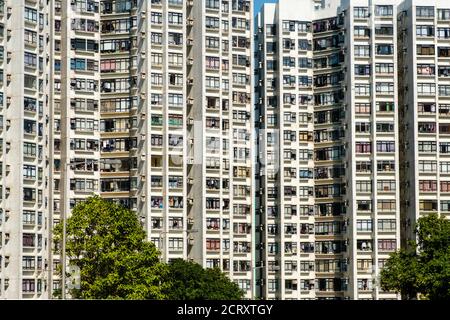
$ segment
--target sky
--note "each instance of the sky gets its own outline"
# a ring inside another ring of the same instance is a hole
[[[259,11],[263,3],[274,3],[278,1],[276,0],[255,0],[254,12],[256,15]]]

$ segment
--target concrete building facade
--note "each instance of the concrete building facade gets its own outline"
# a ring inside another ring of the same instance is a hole
[[[0,0],[0,299],[41,299],[65,297],[68,278],[58,276],[66,258],[54,253],[63,245],[53,240],[53,228],[70,216],[71,208],[94,193],[136,211],[149,239],[160,249],[163,262],[178,258],[193,260],[206,267],[219,267],[244,290],[246,298],[285,299],[399,299],[397,294],[380,290],[379,273],[390,253],[412,240],[415,220],[433,211],[448,217],[450,210],[450,160],[446,160],[450,142],[450,26],[450,6],[447,0],[279,0],[277,4],[265,4],[255,18],[252,0]]]

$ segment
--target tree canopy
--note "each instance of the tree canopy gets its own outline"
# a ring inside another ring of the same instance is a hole
[[[216,268],[203,269],[201,265],[194,262],[186,261],[181,259],[175,259],[169,266],[168,277],[172,284],[171,288],[166,292],[168,299],[175,300],[237,300],[243,298],[244,292],[239,288],[237,284],[231,281],[220,269]]]
[[[432,214],[425,217],[419,218],[416,226],[417,242],[412,242],[409,248],[393,253],[386,263],[381,273],[381,285],[384,290],[392,290],[401,293],[404,298],[409,299],[414,299],[419,295],[425,299],[436,300],[450,300],[450,220],[440,217],[436,214]]]
[[[70,264],[80,268],[80,288],[73,289],[69,292],[74,298],[85,299],[204,299],[242,299],[243,293],[237,285],[218,269],[204,269],[200,264],[178,260],[168,264],[160,262],[160,253],[152,242],[146,241],[146,234],[142,227],[136,214],[132,211],[118,204],[94,196],[76,205],[66,223],[66,254]],[[56,242],[61,241],[63,229],[60,223],[55,229],[54,238]]]
[[[70,217],[67,221],[66,232],[66,252],[71,264],[80,268],[81,289],[72,291],[74,297],[84,299],[165,299],[163,292],[167,284],[162,282],[162,277],[166,275],[168,270],[166,265],[160,262],[158,251],[153,243],[145,241],[145,233],[140,224],[136,214],[120,205],[102,199],[98,196],[94,196],[75,206]],[[58,225],[55,230],[55,241],[61,240],[62,235],[62,226]]]

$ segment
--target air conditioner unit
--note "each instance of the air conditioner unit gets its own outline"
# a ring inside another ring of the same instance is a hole
[[[187,162],[189,165],[193,165],[194,163],[194,159],[193,158],[189,158],[187,161]]]
[[[141,99],[144,100],[146,99],[146,95],[143,91],[143,93],[141,93]]]
[[[188,217],[187,222],[189,225],[193,225],[194,221],[194,219],[193,218],[189,218]]]
[[[190,18],[187,20],[187,25],[192,26],[194,25],[194,19]]]
[[[194,181],[192,178],[188,178],[187,182],[188,182],[189,185],[192,185]]]
[[[188,125],[193,125],[194,123],[194,119],[193,118],[189,118],[188,121]]]
[[[188,198],[187,200],[189,205],[193,205],[194,200],[192,198]]]
[[[146,79],[146,74],[147,73],[143,72],[142,71],[141,76],[142,79]]]

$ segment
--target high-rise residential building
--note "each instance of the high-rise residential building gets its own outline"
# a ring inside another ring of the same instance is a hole
[[[160,248],[164,262],[178,258],[191,259],[206,267],[220,267],[251,296],[252,169],[251,155],[252,113],[252,9],[250,1],[205,1],[153,0],[149,1],[108,1],[92,2],[94,14],[70,4],[65,10],[75,16],[87,14],[85,20],[67,21],[72,26],[77,23],[86,28],[78,35],[95,39],[95,54],[88,54],[90,59],[65,61],[71,73],[91,76],[95,86],[86,103],[77,108],[83,95],[77,94],[77,101],[71,103],[79,114],[94,123],[80,121],[81,137],[92,139],[91,143],[81,141],[81,148],[63,162],[71,178],[64,202],[70,208],[89,193],[98,193],[104,198],[123,204],[138,213],[151,241]],[[88,145],[95,149],[89,153],[93,158],[84,160]],[[76,124],[78,114],[72,114],[69,121]],[[75,33],[63,38],[74,43]],[[56,288],[60,279],[54,278]]]
[[[372,299],[397,298],[395,294],[381,291],[379,284],[379,271],[390,252],[399,248],[399,203],[397,73],[397,0],[364,1],[309,1],[281,0],[276,4],[266,4],[257,16],[256,91],[255,113],[259,121],[259,168],[256,218],[261,227],[257,229],[256,265],[265,266],[256,273],[256,295],[266,298],[295,299]]]
[[[47,298],[61,295],[65,279],[57,274],[65,259],[51,250],[63,245],[52,240],[52,228],[66,219],[75,205],[94,193],[121,204],[137,212],[149,239],[159,247],[163,261],[181,258],[193,260],[206,267],[221,267],[251,298],[252,268],[253,167],[252,158],[253,99],[252,34],[253,9],[251,1],[117,0],[65,0],[44,1],[27,0],[23,1],[0,1],[2,72],[0,123],[0,298]]]
[[[51,156],[48,158],[50,183],[49,196],[49,239],[52,248],[63,248],[61,243],[55,243],[52,238],[53,227],[66,219],[75,205],[89,196],[99,192],[100,176],[99,166],[100,158],[100,132],[99,128],[100,120],[100,75],[99,71],[100,59],[100,18],[98,1],[87,0],[65,1],[56,0],[46,4],[50,13],[46,18],[51,31],[46,36],[45,42],[49,43],[52,54],[48,57],[51,65],[51,72],[48,76],[51,84],[49,114],[49,140],[48,149]],[[62,283],[67,282],[58,275],[65,258],[58,254],[52,255],[53,249],[49,257],[49,274],[48,285],[49,297],[61,296],[63,287]]]
[[[402,236],[403,245],[407,245],[408,240],[414,239],[414,222],[422,216],[433,213],[449,218],[450,214],[450,2],[445,0],[426,1],[408,0],[400,5],[398,20],[398,77],[402,88],[399,92],[400,138],[401,153],[400,181],[403,187],[400,212],[405,232]]]
[[[75,205],[94,193],[136,211],[149,239],[160,249],[162,262],[178,258],[193,260],[206,267],[219,267],[245,291],[246,298],[287,299],[398,299],[397,294],[380,290],[379,273],[390,253],[413,238],[414,220],[430,212],[450,215],[450,160],[445,160],[450,146],[450,4],[445,0],[279,0],[277,4],[266,4],[255,18],[250,0],[0,0],[0,299],[44,299],[64,296],[67,278],[59,276],[59,268],[66,265],[64,256],[54,253],[64,245],[53,240],[53,227],[67,218]]]
[[[251,297],[253,264],[252,255],[252,233],[254,210],[253,200],[254,196],[253,145],[253,40],[253,6],[251,1],[234,0],[230,1],[207,0],[205,1],[187,1],[186,62],[187,62],[185,120],[187,124],[185,137],[187,146],[186,157],[186,213],[187,223],[192,225],[189,233],[184,237],[187,241],[187,257],[207,267],[219,267],[246,292],[246,297]]]
[[[0,297],[13,299],[24,298],[47,298],[49,294],[47,279],[48,254],[50,250],[48,226],[49,216],[49,205],[48,192],[52,182],[48,175],[50,151],[48,147],[50,142],[49,137],[50,126],[48,120],[51,101],[51,63],[48,58],[52,54],[51,45],[47,40],[51,29],[48,23],[49,7],[41,1],[26,1],[22,0],[6,1],[1,0],[0,5],[0,161]]]

